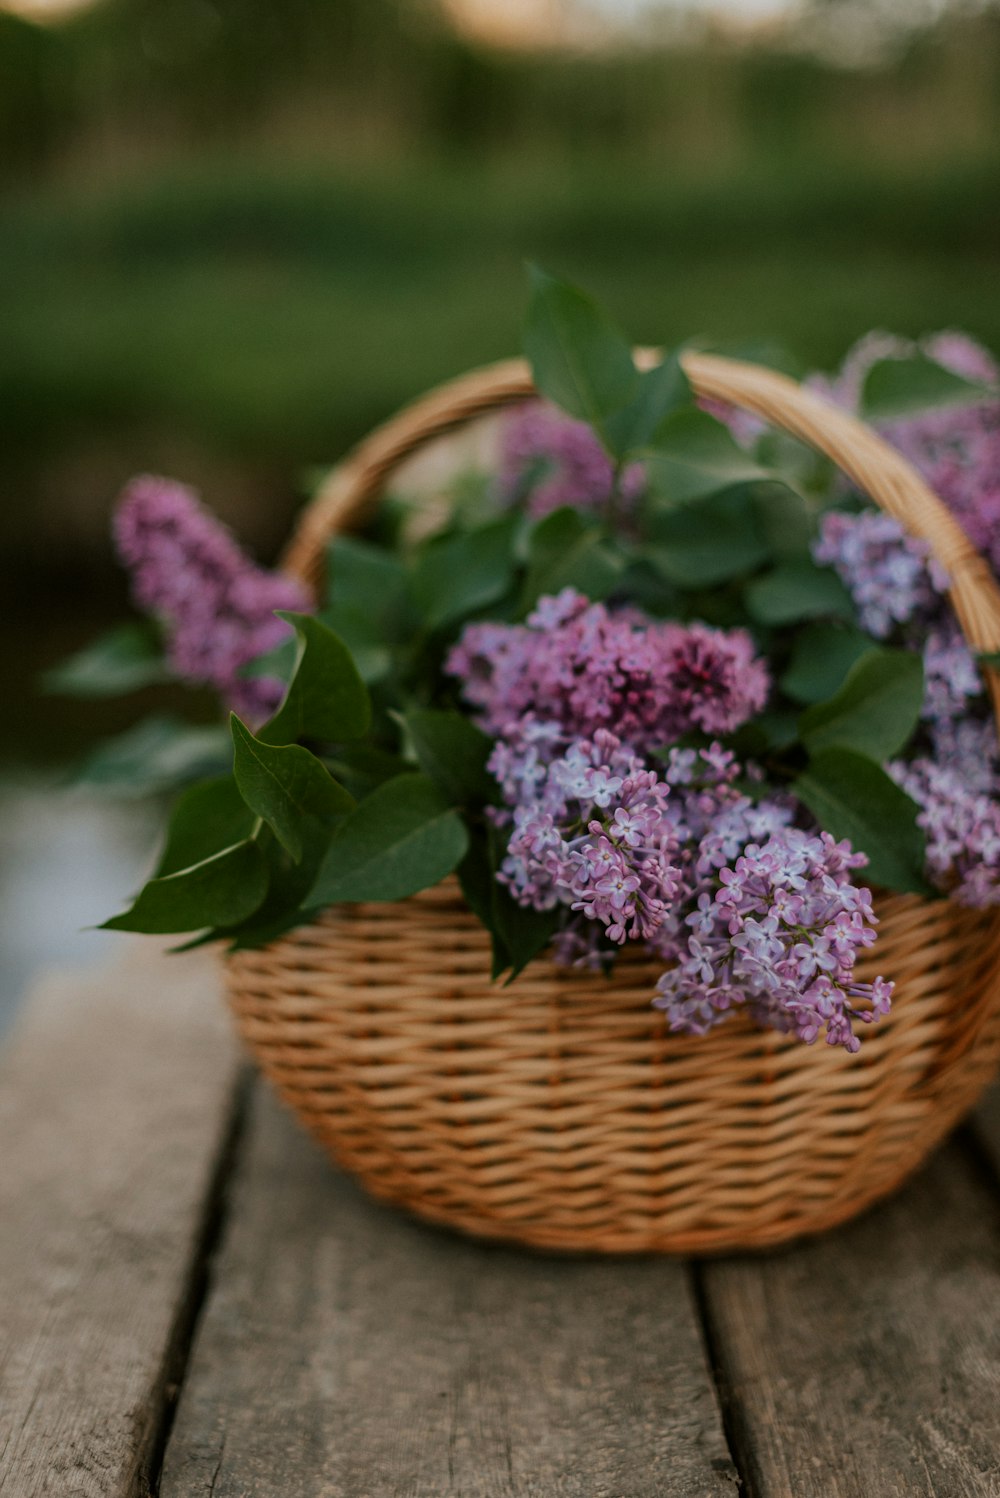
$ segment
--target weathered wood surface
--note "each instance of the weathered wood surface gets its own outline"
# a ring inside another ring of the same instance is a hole
[[[993,1185],[958,1144],[950,1144],[895,1200],[840,1231],[807,1245],[761,1259],[710,1263],[702,1268],[706,1305],[742,1469],[754,1498],[992,1498],[1000,1494],[1000,1211]]]
[[[281,1493],[282,1498],[425,1498],[536,1495],[540,1498],[732,1498],[736,1491],[686,1268],[670,1261],[566,1261],[480,1246],[418,1225],[369,1201],[331,1167],[262,1090],[255,1098],[244,1157],[231,1193],[228,1224],[166,1457],[162,1498],[230,1498]]]
[[[0,1498],[139,1498],[157,1478],[164,1440],[163,1498],[446,1498],[653,1498],[725,1498],[738,1492],[720,1410],[747,1498],[1000,1498],[1000,1091],[989,1096],[971,1124],[898,1199],[826,1239],[772,1255],[688,1265],[661,1261],[569,1261],[483,1247],[422,1227],[372,1203],[332,1169],[257,1083],[248,1133],[230,1150],[239,1070],[209,959],[151,957],[146,948],[112,971],[44,983],[0,1059]],[[213,1220],[221,1225],[219,1253],[207,1262]],[[173,1430],[171,1382],[184,1384]]]
[[[0,1085],[0,1488],[3,1498],[115,1498],[140,1492],[143,1467],[154,1454],[176,1345],[193,1283],[203,1219],[230,1117],[238,1067],[210,965],[203,956],[167,959],[146,951],[90,978],[66,975],[47,981],[29,1000],[18,1028],[4,1047]]]

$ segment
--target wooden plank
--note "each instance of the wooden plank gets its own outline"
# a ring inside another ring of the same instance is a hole
[[[195,1256],[220,1151],[229,1129],[238,1065],[212,966],[203,954],[171,958],[146,948],[84,980],[63,974],[47,980],[29,999],[4,1055],[0,1083],[0,1287],[0,1494],[10,1498],[119,1498],[140,1492],[144,1466],[154,1457],[175,1341],[183,1328]]]
[[[703,1350],[687,1270],[678,1262],[563,1260],[479,1245],[423,1226],[371,1202],[329,1165],[264,1091],[256,1095],[246,1146],[232,1190],[227,1228],[164,1465],[162,1498],[282,1493],[282,1498],[441,1498],[444,1494],[640,1498],[733,1498],[735,1483]]]
[[[1000,1494],[1000,1205],[975,1163],[953,1143],[896,1200],[822,1240],[766,1258],[719,1262],[703,1267],[703,1285],[740,1465],[755,1498],[988,1498]]]

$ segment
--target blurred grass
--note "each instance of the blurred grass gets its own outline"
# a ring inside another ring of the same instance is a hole
[[[163,426],[288,475],[304,463],[331,460],[376,420],[435,380],[516,349],[523,296],[522,261],[529,255],[580,279],[606,300],[637,337],[669,343],[694,335],[729,342],[781,340],[808,365],[831,365],[855,336],[876,325],[911,334],[951,324],[1000,345],[998,161],[986,159],[928,173],[759,166],[736,175],[697,179],[616,164],[481,171],[438,163],[361,175],[299,166],[287,171],[255,162],[203,164],[98,195],[50,192],[0,209],[0,427],[7,465],[29,469],[43,443],[50,453],[85,431]]]
[[[129,721],[132,704],[98,708],[31,700],[33,676],[121,609],[122,581],[113,576],[105,522],[117,487],[136,468],[158,468],[205,485],[206,497],[266,556],[288,532],[309,467],[330,463],[375,423],[436,381],[518,349],[527,256],[578,279],[605,300],[637,340],[670,344],[694,336],[736,351],[783,344],[804,369],[833,366],[855,338],[874,326],[912,335],[949,325],[1000,348],[1000,155],[924,170],[765,159],[738,172],[708,175],[589,155],[582,161],[526,157],[513,166],[413,161],[366,171],[230,157],[173,167],[114,188],[53,183],[0,204],[0,571],[15,630],[0,635],[1,661],[13,694],[0,731],[0,757],[60,759],[87,739]]]

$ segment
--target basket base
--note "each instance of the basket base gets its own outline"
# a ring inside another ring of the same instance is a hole
[[[341,906],[262,949],[234,954],[225,964],[228,997],[240,1033],[268,1079],[314,1137],[375,1196],[427,1220],[481,1238],[564,1252],[701,1254],[775,1246],[840,1224],[896,1189],[971,1108],[1000,1062],[1000,917],[908,895],[883,899],[877,967],[898,982],[893,1013],[866,1034],[858,1056],[757,1030],[739,1013],[704,1038],[672,1035],[650,1001],[659,967],[640,955],[624,954],[609,978],[585,976],[538,961],[507,989],[489,982],[486,937],[450,882],[400,905]]]

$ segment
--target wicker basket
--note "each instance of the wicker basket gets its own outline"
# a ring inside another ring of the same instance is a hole
[[[227,993],[239,1030],[266,1075],[309,1130],[375,1195],[428,1219],[486,1237],[560,1250],[699,1252],[768,1245],[833,1226],[898,1186],[973,1104],[1000,1060],[1000,922],[996,916],[903,894],[879,900],[880,940],[860,964],[865,979],[880,971],[898,983],[892,1016],[867,1032],[859,1055],[758,1030],[742,1013],[706,1037],[672,1036],[650,1000],[659,967],[640,955],[624,953],[610,978],[582,976],[537,959],[510,988],[490,983],[487,938],[451,880],[405,903],[333,908],[313,924],[226,960]],[[690,355],[684,365],[696,392],[755,412],[825,452],[885,509],[926,540],[952,579],[952,598],[967,638],[978,651],[1000,649],[1000,589],[957,525],[904,459],[863,426],[776,373],[706,355]],[[431,438],[533,392],[527,367],[518,360],[472,374],[426,397],[373,435],[336,471],[308,512],[286,558],[288,569],[314,583],[329,535],[364,518],[399,461]]]

